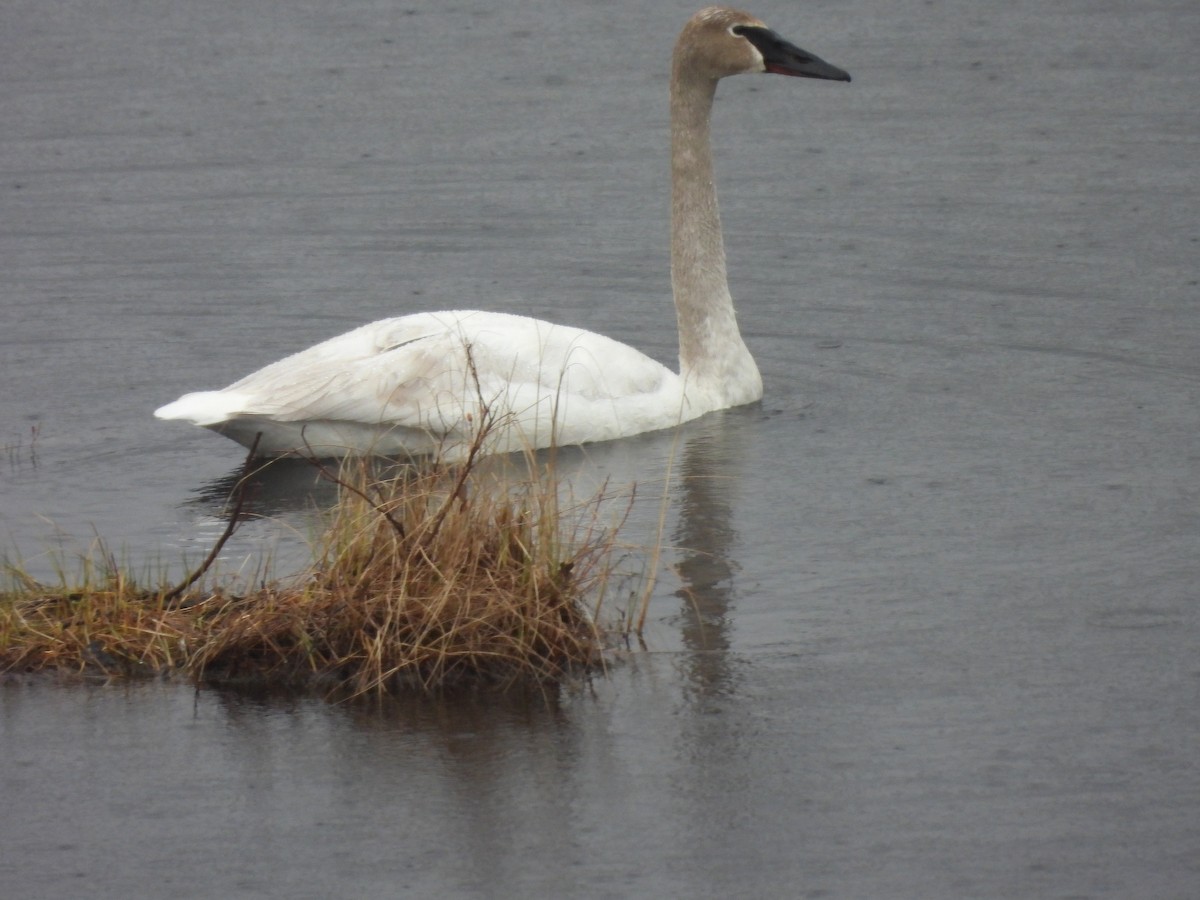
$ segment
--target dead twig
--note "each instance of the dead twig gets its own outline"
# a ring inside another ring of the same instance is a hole
[[[215,561],[223,547],[236,530],[240,521],[240,515],[244,505],[248,480],[253,471],[252,465],[256,457],[257,447],[262,436],[260,431],[255,437],[242,468],[242,472],[231,494],[234,504],[227,526],[202,563],[187,579],[164,594],[162,600],[164,604],[172,603],[205,574]]]

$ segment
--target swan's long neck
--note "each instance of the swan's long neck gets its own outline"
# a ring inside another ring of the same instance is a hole
[[[716,195],[710,139],[710,117],[717,81],[695,71],[676,57],[671,80],[671,168],[672,180],[671,259],[672,284],[678,320],[681,374],[685,380],[689,397],[716,408],[750,402],[762,396],[760,374],[738,331],[733,303],[728,287],[724,247]]]

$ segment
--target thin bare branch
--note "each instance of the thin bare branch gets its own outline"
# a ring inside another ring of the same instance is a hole
[[[247,481],[253,472],[252,466],[256,456],[257,448],[262,435],[256,434],[243,465],[241,474],[231,494],[234,501],[234,506],[224,531],[199,567],[181,583],[164,594],[162,599],[165,604],[172,603],[205,574],[215,561],[225,544],[237,529],[240,522],[240,516],[245,502]]]

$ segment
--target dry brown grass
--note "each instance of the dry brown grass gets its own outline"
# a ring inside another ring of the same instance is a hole
[[[462,682],[506,686],[521,682],[549,683],[601,665],[606,636],[597,619],[612,585],[616,524],[600,521],[610,508],[596,497],[581,505],[562,504],[553,468],[528,457],[522,478],[484,475],[472,459],[457,468],[434,463],[384,480],[373,479],[363,465],[328,474],[340,484],[340,497],[314,549],[314,563],[302,576],[249,591],[204,587],[206,572],[177,587],[145,588],[131,581],[100,547],[90,556],[82,577],[50,589],[9,565],[11,587],[0,595],[0,670],[11,672],[57,671],[104,677],[181,676],[203,683],[239,681],[314,686],[344,694],[384,693],[410,684],[430,691]]]

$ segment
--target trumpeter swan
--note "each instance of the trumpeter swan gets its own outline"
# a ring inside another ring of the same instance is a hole
[[[709,7],[695,14],[685,25],[674,48],[670,82],[671,166],[671,273],[680,344],[679,374],[632,348],[599,334],[518,315],[461,310],[415,314],[375,321],[274,363],[220,390],[190,393],[156,411],[158,418],[187,420],[231,438],[268,456],[296,451],[321,456],[445,453],[452,456],[468,446],[483,423],[491,422],[486,449],[495,452],[607,440],[670,427],[712,411],[758,401],[763,394],[760,373],[739,332],[727,279],[709,135],[711,109],[718,79],[739,73],[760,72],[849,82],[849,74],[786,41],[752,15],[728,8]]]

